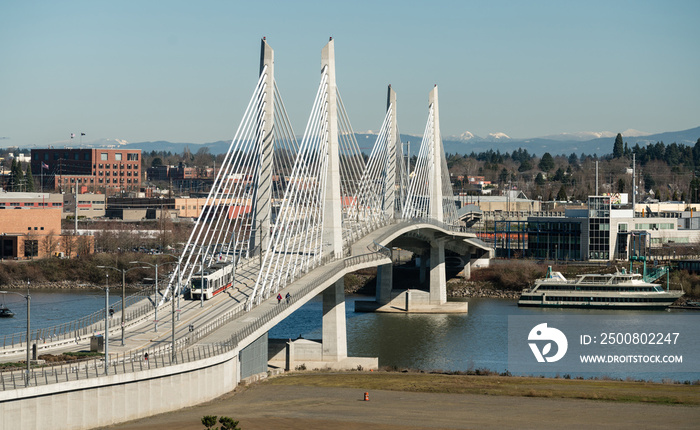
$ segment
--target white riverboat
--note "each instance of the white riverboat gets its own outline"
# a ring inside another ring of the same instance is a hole
[[[643,276],[637,273],[619,272],[611,274],[588,274],[580,275],[574,280],[567,280],[561,273],[552,271],[550,266],[546,277],[535,282],[534,286],[523,290],[518,301],[518,306],[547,307],[604,308],[617,309],[663,309],[674,303],[684,293],[679,290],[665,290],[661,285],[643,281]]]

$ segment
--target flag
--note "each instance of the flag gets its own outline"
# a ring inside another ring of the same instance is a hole
[[[49,169],[49,167],[46,163],[42,162],[41,164],[41,168],[44,169]]]
[[[73,134],[72,132],[70,136],[71,138],[72,140],[75,136],[74,132]]]

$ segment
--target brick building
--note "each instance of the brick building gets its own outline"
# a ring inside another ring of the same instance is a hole
[[[54,255],[75,256],[81,253],[85,254],[94,252],[94,236],[88,236],[61,235],[61,208],[41,208],[12,210],[7,208],[0,211],[0,259],[20,259],[41,258]]]
[[[129,149],[90,149],[86,148],[70,149],[48,148],[50,149],[31,149],[31,169],[34,177],[40,179],[43,173],[44,186],[60,191],[68,191],[74,188],[76,184],[80,187],[85,186],[89,192],[101,192],[107,194],[114,194],[131,191],[139,191],[141,184],[141,150]]]

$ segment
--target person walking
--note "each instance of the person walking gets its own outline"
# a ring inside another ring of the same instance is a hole
[[[281,293],[278,293],[277,297],[278,303],[279,304],[281,302],[282,298]]]
[[[285,297],[286,299],[286,303],[289,304],[290,304],[290,302],[291,296],[289,292],[288,291]]]

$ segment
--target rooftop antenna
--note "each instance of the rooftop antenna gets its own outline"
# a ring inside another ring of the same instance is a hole
[[[595,186],[596,196],[600,195],[599,194],[598,189],[598,160],[596,160],[596,171]]]
[[[636,190],[637,186],[636,181],[636,153],[633,153],[633,186],[632,195],[633,215],[635,210],[636,204]]]

